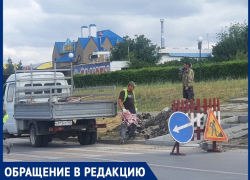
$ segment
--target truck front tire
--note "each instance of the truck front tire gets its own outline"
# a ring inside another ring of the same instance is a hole
[[[41,147],[43,138],[41,135],[37,135],[36,129],[34,124],[33,123],[30,127],[29,133],[30,137],[30,143],[32,147]]]

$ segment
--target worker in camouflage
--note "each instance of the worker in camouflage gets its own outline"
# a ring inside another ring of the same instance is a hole
[[[179,73],[179,77],[182,79],[183,85],[183,98],[185,98],[189,100],[189,102],[192,98],[194,100],[193,84],[194,78],[194,71],[190,68],[192,67],[191,63],[187,62],[184,64],[184,68],[180,68],[179,71],[180,69]]]

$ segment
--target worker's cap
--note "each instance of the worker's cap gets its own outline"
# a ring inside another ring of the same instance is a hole
[[[189,66],[191,69],[192,65],[190,62],[189,62],[185,62],[185,64]]]
[[[132,86],[135,87],[136,86],[134,82],[132,81],[130,81],[128,85],[128,86]]]

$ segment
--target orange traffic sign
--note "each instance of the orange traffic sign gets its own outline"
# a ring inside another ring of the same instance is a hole
[[[208,119],[207,120],[204,136],[204,140],[217,141],[228,141],[228,139],[219,123],[217,119],[212,110],[213,109],[209,109]]]

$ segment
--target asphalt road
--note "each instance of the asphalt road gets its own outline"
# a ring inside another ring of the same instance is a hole
[[[186,156],[175,156],[169,155],[173,147],[167,147],[146,145],[128,144],[121,145],[99,144],[85,146],[81,146],[77,143],[73,142],[64,142],[60,141],[49,143],[48,147],[44,148],[32,148],[29,143],[29,139],[9,139],[9,142],[14,144],[9,155],[6,154],[6,150],[3,146],[3,161],[6,162],[83,162],[147,162],[150,167],[158,179],[163,180],[199,180],[208,179],[241,180],[248,179],[248,149],[231,149],[221,153],[208,153],[196,147],[180,147],[181,152],[186,154]]]

